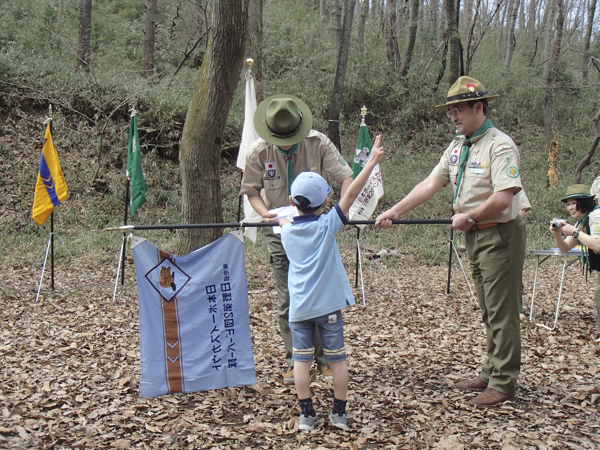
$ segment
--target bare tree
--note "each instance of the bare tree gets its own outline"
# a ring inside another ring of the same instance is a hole
[[[154,60],[154,49],[156,30],[157,8],[157,0],[144,0],[145,14],[144,34],[142,42],[142,75],[147,78],[153,77],[154,69],[155,65]]]
[[[179,155],[182,183],[183,223],[222,222],[223,218],[220,180],[221,138],[233,100],[243,62],[244,50],[247,34],[248,10],[248,0],[215,0],[213,6],[213,24],[204,59],[190,104],[183,129]],[[180,241],[180,250],[186,253],[209,243],[222,235],[219,229],[187,229],[182,231]]]
[[[544,122],[545,128],[546,148],[552,152],[553,122],[553,104],[555,93],[556,74],[558,69],[564,22],[564,0],[556,0],[557,11],[558,10],[555,27],[554,47],[551,59],[548,65],[546,88],[544,100]]]
[[[336,61],[339,54],[340,47],[342,36],[342,7],[341,0],[332,0],[331,7],[331,18],[332,40],[332,49],[334,57]]]
[[[396,34],[397,30],[396,25],[396,0],[387,0],[385,6],[385,31],[387,54],[388,60],[394,64],[394,68],[398,69],[400,62],[400,58],[398,44]]]
[[[252,69],[254,76],[257,102],[264,100],[266,96],[265,91],[265,82],[263,76],[263,10],[264,0],[249,0],[248,9],[248,37],[246,45],[246,59],[251,58],[255,61]]]
[[[516,44],[515,32],[515,28],[517,20],[518,13],[520,6],[520,0],[514,0],[512,8],[508,13],[508,20],[506,36],[506,48],[504,66],[505,70],[509,71],[511,66],[515,44]]]
[[[80,0],[79,11],[79,30],[77,54],[77,68],[82,68],[86,71],[90,70],[91,37],[92,13],[92,0]]]
[[[596,0],[590,0],[588,11],[588,19],[586,29],[586,33],[584,39],[583,66],[582,74],[582,78],[586,81],[588,74],[588,67],[590,63],[590,43],[591,39],[594,20],[596,5]]]
[[[461,44],[458,26],[458,7],[460,0],[446,0],[446,6],[447,35],[449,39],[449,53],[450,61],[448,77],[449,86],[453,85],[456,80],[460,77],[462,64],[461,59]]]
[[[544,44],[543,51],[541,57],[541,61],[548,69],[549,61],[551,56],[552,50],[553,33],[554,29],[553,25],[554,25],[556,14],[556,6],[557,0],[548,0],[547,5],[546,3],[547,12],[544,13],[544,19],[543,23],[544,25],[542,31],[544,38]]]
[[[600,118],[600,110],[592,120],[594,127],[595,133],[594,138],[590,146],[586,155],[579,163],[575,171],[574,184],[580,184],[582,172],[585,167],[589,165],[594,155],[595,151],[597,147],[600,142],[600,128],[599,124]]]
[[[420,0],[411,0],[409,29],[405,48],[400,69],[400,76],[405,77],[407,76],[411,61],[417,34]]]
[[[536,0],[529,0],[528,9],[528,17],[526,29],[528,34],[531,38],[534,36],[536,27],[536,12],[537,8],[536,7],[537,3]]]
[[[64,17],[64,0],[59,0],[58,5],[57,16],[56,33],[57,39],[56,44],[59,49],[62,47],[62,28],[63,24],[62,24]]]
[[[364,41],[366,21],[368,15],[369,9],[369,0],[360,0],[360,13],[358,23],[358,48],[359,54],[363,54],[364,48]]]
[[[344,12],[343,31],[339,55],[337,59],[337,64],[331,101],[329,111],[329,119],[328,136],[341,152],[341,146],[339,132],[339,121],[342,103],[346,69],[348,60],[349,51],[353,18],[356,0],[344,0]]]

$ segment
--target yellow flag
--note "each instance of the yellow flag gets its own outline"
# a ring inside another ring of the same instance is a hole
[[[68,197],[67,186],[60,164],[57,152],[53,144],[50,127],[49,123],[46,132],[39,167],[33,205],[33,220],[40,225],[43,225],[54,209],[54,207],[59,205]]]

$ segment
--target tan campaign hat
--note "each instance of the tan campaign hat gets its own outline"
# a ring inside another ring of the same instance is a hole
[[[473,78],[465,76],[462,76],[455,82],[449,90],[447,96],[447,103],[440,105],[436,105],[435,108],[439,110],[444,109],[451,105],[469,101],[485,99],[490,100],[496,99],[500,97],[499,95],[489,95],[487,89],[486,91],[481,82]]]

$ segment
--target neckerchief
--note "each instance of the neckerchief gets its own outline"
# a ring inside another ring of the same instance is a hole
[[[590,268],[589,250],[587,247],[580,243],[581,247],[581,255],[580,257],[582,265],[582,268],[586,275],[586,283],[588,280],[588,273],[592,273],[593,269]],[[578,221],[575,226],[585,233],[590,234],[589,219],[589,215],[593,210],[587,212],[582,220]],[[594,210],[598,208],[597,206]]]
[[[295,173],[292,161],[292,155],[295,153],[299,146],[299,142],[287,150],[283,150],[278,146],[276,146],[277,150],[283,154],[285,159],[287,163],[286,165],[287,185],[287,195],[289,196],[291,193],[291,185],[295,178]]]
[[[457,184],[453,199],[453,204],[455,203],[458,196],[459,190],[468,158],[470,149],[473,143],[473,139],[481,136],[491,128],[495,128],[494,127],[490,120],[487,118],[483,125],[470,137],[465,137],[465,138],[461,152],[459,169],[456,182]]]

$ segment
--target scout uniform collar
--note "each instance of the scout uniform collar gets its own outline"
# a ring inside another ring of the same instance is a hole
[[[490,120],[486,118],[486,120],[483,124],[472,136],[468,138],[465,135],[465,138],[461,152],[459,169],[456,182],[457,184],[454,194],[453,200],[453,204],[456,203],[464,172],[470,149],[473,143],[477,142],[488,130],[494,127]]]

